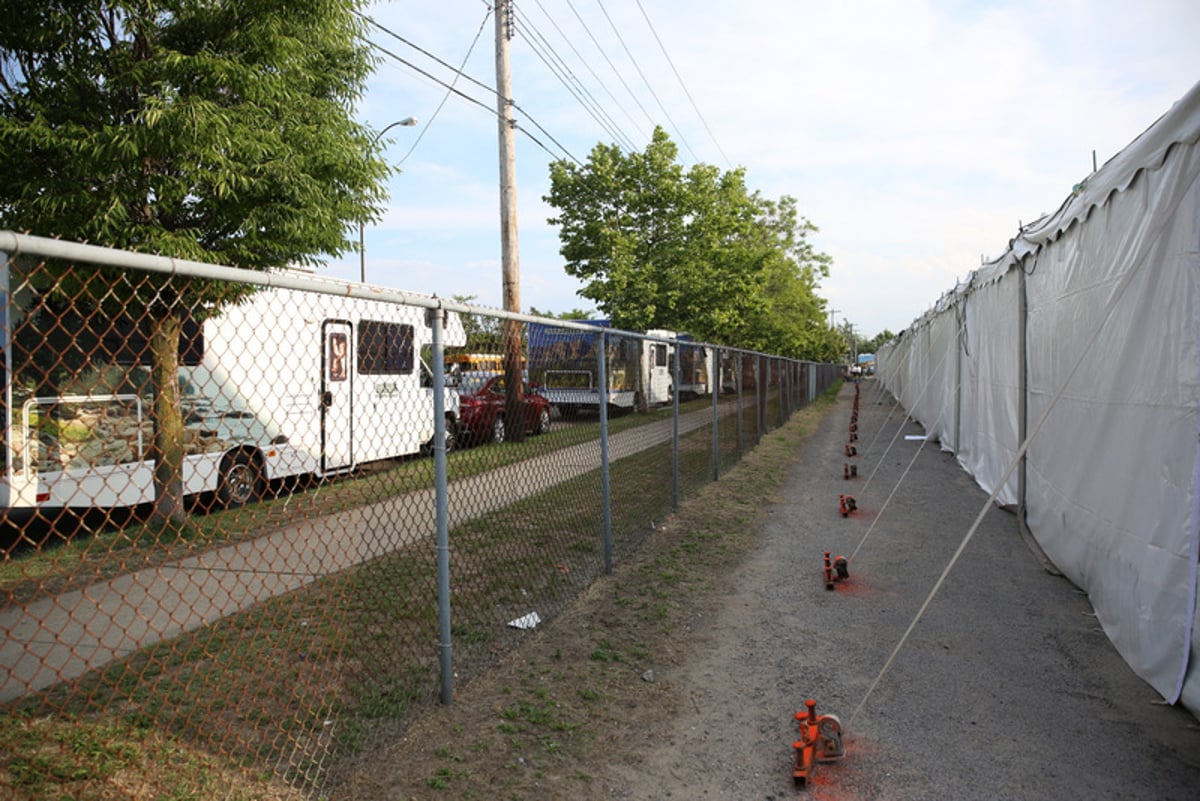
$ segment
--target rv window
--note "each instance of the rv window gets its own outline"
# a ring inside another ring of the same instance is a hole
[[[362,374],[412,374],[414,367],[414,349],[413,344],[414,330],[412,325],[363,320],[359,323],[357,357],[358,371]]]
[[[663,367],[667,366],[667,346],[664,344],[654,344],[655,361],[655,365],[659,367]]]

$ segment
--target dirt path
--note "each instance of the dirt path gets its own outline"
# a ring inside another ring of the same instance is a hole
[[[686,507],[611,577],[598,582],[570,611],[539,630],[493,674],[460,689],[455,704],[425,719],[383,753],[368,755],[350,785],[335,789],[332,797],[390,799],[924,799],[1193,798],[1200,783],[1200,731],[1192,715],[1157,704],[1157,696],[1128,670],[1095,624],[1085,597],[1066,581],[1048,574],[1019,539],[1013,517],[993,509],[885,675],[880,673],[986,499],[948,454],[901,435],[920,433],[867,381],[861,395],[857,460],[845,456],[854,389],[845,386],[835,405],[814,404]],[[803,789],[792,782],[793,713],[810,697],[843,720],[847,757],[819,768]],[[821,578],[821,554],[825,550],[852,555],[850,578],[830,593]],[[858,496],[860,511],[841,518],[836,498],[849,490]],[[855,460],[862,477],[846,482],[843,465]]]

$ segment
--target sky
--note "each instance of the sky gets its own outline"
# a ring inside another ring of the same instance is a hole
[[[1076,183],[1125,147],[1200,80],[1200,4],[1194,0],[907,1],[711,0],[516,0],[516,32],[509,45],[517,123],[516,154],[521,309],[555,313],[595,309],[563,267],[557,229],[548,224],[549,163],[564,158],[582,163],[598,142],[643,151],[659,124],[679,147],[681,163],[745,169],[747,187],[769,197],[793,196],[800,214],[819,228],[810,241],[833,262],[818,290],[836,323],[850,322],[862,337],[903,330],[984,261],[1000,256],[1020,226],[1058,208]],[[384,158],[395,168],[383,219],[364,228],[365,260],[356,252],[334,259],[323,272],[384,286],[502,306],[494,17],[484,0],[403,1],[371,5],[371,38],[382,60],[357,108],[357,118],[376,131],[411,115],[419,122],[383,134]]]

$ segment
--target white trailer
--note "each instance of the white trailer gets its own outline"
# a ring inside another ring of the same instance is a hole
[[[352,471],[361,463],[419,453],[434,438],[434,399],[431,373],[420,353],[432,341],[425,308],[297,289],[263,288],[200,325],[198,341],[188,343],[179,371],[186,454],[183,467],[184,494],[214,493],[225,505],[238,505],[261,495],[270,480],[303,475],[326,476]],[[153,437],[150,394],[144,390],[105,393],[91,387],[86,394],[46,394],[18,389],[28,385],[14,369],[13,345],[28,314],[9,292],[9,267],[0,268],[5,311],[0,324],[10,380],[4,420],[5,480],[0,481],[0,509],[127,507],[153,499],[153,461],[147,458]],[[93,376],[112,371],[125,376],[124,387],[139,385],[131,376],[148,368],[142,362],[88,366]],[[457,314],[446,316],[445,346],[463,346],[467,338]],[[448,389],[444,392],[448,448],[452,446],[457,417],[457,394]],[[346,282],[327,281],[331,289],[347,287]],[[315,286],[322,280],[306,276]]]
[[[692,400],[708,395],[711,391],[709,379],[709,361],[708,350],[704,345],[695,344],[688,335],[680,334],[672,344],[672,359],[679,359],[679,368],[678,393],[681,401]],[[676,374],[673,362],[671,368],[672,375]]]

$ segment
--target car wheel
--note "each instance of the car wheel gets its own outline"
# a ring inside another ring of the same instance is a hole
[[[492,426],[492,441],[496,443],[501,443],[505,441],[506,437],[506,430],[504,418],[498,416],[495,419]]]
[[[226,508],[237,508],[262,497],[265,491],[265,482],[261,466],[250,454],[240,451],[226,456],[221,465],[218,482],[217,497],[220,504]]]
[[[548,408],[543,408],[540,412],[536,433],[541,434],[549,433],[551,426],[551,415]]]

